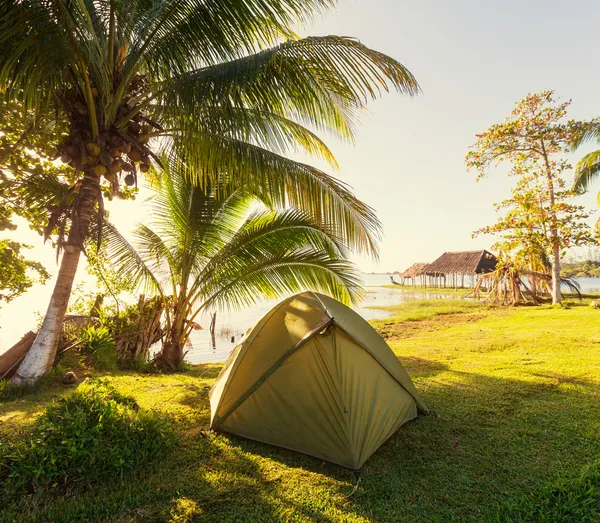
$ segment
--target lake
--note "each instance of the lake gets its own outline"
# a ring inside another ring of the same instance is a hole
[[[271,300],[262,302],[251,308],[239,312],[223,313],[217,313],[215,335],[216,348],[212,349],[209,331],[210,319],[208,315],[201,318],[199,322],[205,330],[192,332],[191,340],[192,348],[186,353],[186,361],[193,363],[201,363],[225,361],[230,353],[239,341],[243,333],[252,326],[268,311],[281,300]],[[414,299],[425,299],[439,297],[434,293],[422,293],[416,288],[414,294],[401,293],[393,289],[387,289],[382,286],[390,283],[390,276],[383,274],[368,274],[364,276],[366,293],[362,303],[354,308],[367,320],[387,317],[389,312],[371,308],[373,307],[394,305]],[[600,293],[600,278],[577,278],[583,293]]]

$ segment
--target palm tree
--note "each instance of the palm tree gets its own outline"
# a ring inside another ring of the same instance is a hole
[[[573,183],[573,189],[581,193],[587,191],[591,183],[600,176],[600,148],[587,154],[579,161],[576,167]],[[587,131],[583,133],[581,137],[574,145],[575,149],[590,142],[595,142],[600,144],[600,125],[596,121]],[[600,191],[597,198],[600,205]],[[600,218],[597,224],[597,228],[600,224]]]
[[[362,292],[361,283],[353,266],[346,260],[347,246],[337,232],[319,226],[306,214],[294,208],[278,210],[256,205],[258,198],[227,183],[217,190],[191,185],[181,171],[170,170],[164,177],[153,200],[151,226],[139,224],[134,233],[134,247],[110,223],[106,224],[106,251],[120,276],[128,276],[135,285],[142,285],[162,298],[167,312],[164,343],[156,361],[175,370],[181,365],[184,355],[183,350],[198,316],[209,308],[236,309],[252,304],[262,298],[275,298],[287,293],[310,289],[323,291],[345,302],[356,302]]]
[[[0,7],[0,97],[21,102],[27,110],[40,115],[55,114],[66,122],[69,132],[57,146],[57,155],[73,169],[79,178],[59,205],[53,206],[46,235],[58,232],[62,258],[54,291],[39,335],[13,380],[19,384],[35,382],[51,365],[84,241],[91,235],[90,224],[97,204],[102,218],[103,192],[120,195],[122,183],[136,185],[138,173],[160,166],[162,155],[185,158],[187,178],[206,188],[225,173],[235,188],[245,187],[262,198],[270,197],[278,206],[291,205],[310,215],[320,227],[336,226],[349,247],[375,255],[379,224],[372,210],[353,196],[346,186],[319,169],[291,160],[287,154],[298,150],[326,160],[335,167],[334,156],[315,132],[329,132],[351,141],[356,114],[370,98],[391,87],[412,96],[419,88],[412,74],[398,62],[348,37],[328,36],[297,39],[290,27],[335,3],[331,0],[222,0],[211,2],[196,0],[9,0]]]

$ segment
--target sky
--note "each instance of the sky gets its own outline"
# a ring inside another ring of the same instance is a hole
[[[472,238],[472,231],[497,220],[493,205],[507,196],[514,181],[501,170],[476,183],[476,173],[465,171],[464,158],[477,133],[508,116],[515,102],[530,93],[553,88],[561,99],[572,99],[570,118],[589,119],[600,115],[597,22],[600,18],[600,2],[588,0],[453,0],[344,0],[336,8],[297,30],[301,36],[334,34],[357,37],[363,43],[400,61],[416,76],[423,93],[413,98],[391,93],[370,104],[366,113],[362,116],[355,145],[342,144],[326,137],[340,164],[340,171],[331,173],[351,185],[358,197],[374,208],[385,229],[378,260],[355,258],[360,270],[380,272],[403,270],[414,262],[431,262],[445,251],[491,248],[492,237]],[[32,327],[31,311],[44,312],[52,289],[53,279],[0,310],[0,349]],[[141,198],[136,202],[113,202],[107,206],[113,221],[125,231],[147,214]],[[57,271],[54,251],[23,225],[11,236],[34,246],[27,256],[42,261],[53,274]],[[595,190],[577,200],[591,209],[597,207]],[[78,274],[86,276],[82,263]]]

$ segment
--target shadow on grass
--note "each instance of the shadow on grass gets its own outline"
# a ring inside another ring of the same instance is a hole
[[[77,519],[131,521],[346,521],[403,521],[494,520],[515,499],[544,487],[561,474],[574,474],[600,450],[599,384],[581,379],[561,379],[559,374],[536,375],[537,382],[450,371],[445,365],[419,358],[402,360],[417,377],[429,377],[424,395],[426,403],[438,413],[440,418],[422,417],[402,427],[364,464],[360,488],[348,499],[354,480],[350,471],[308,456],[232,436],[215,434],[205,437],[199,432],[182,431],[180,447],[148,470],[124,484],[101,484],[86,492],[74,492],[66,498],[26,498],[16,501],[0,518],[33,517],[41,520],[66,521]],[[176,402],[208,413],[208,392],[202,383],[185,385],[185,392]]]
[[[401,362],[411,376],[419,376],[419,378],[426,378],[434,376],[449,369],[448,365],[432,360],[417,357],[403,356]]]
[[[181,374],[203,379],[210,380],[216,379],[222,368],[222,364],[194,364],[196,365],[191,365],[183,372]]]
[[[541,489],[567,471],[576,474],[581,466],[600,451],[600,443],[595,435],[600,428],[600,416],[595,406],[600,398],[600,386],[595,382],[575,380],[584,391],[562,386],[566,383],[548,375],[548,381],[539,383],[460,372],[455,372],[453,383],[431,383],[425,395],[428,404],[441,418],[421,417],[403,427],[383,445],[365,464],[361,486],[351,499],[343,499],[354,483],[352,474],[337,466],[289,451],[231,436],[223,436],[231,445],[261,458],[261,462],[278,462],[288,475],[310,476],[312,482],[328,484],[329,508],[321,513],[313,507],[310,516],[301,511],[309,502],[298,504],[296,495],[282,487],[269,495],[272,501],[287,507],[295,517],[302,515],[310,520],[324,520],[334,513],[346,514],[341,519],[354,517],[377,521],[475,519],[491,520],[506,511],[513,500]],[[418,364],[434,374],[444,369],[424,359]]]

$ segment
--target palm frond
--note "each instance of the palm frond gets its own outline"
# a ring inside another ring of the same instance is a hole
[[[232,235],[224,238],[223,245],[198,272],[193,287],[203,294],[212,294],[211,288],[221,285],[222,280],[228,278],[251,260],[257,261],[277,253],[281,256],[299,249],[310,249],[327,255],[334,259],[347,259],[348,251],[343,241],[335,235],[335,231],[327,231],[317,227],[311,219],[296,209],[288,209],[283,211],[261,210],[250,214],[244,223]]]
[[[233,275],[210,295],[205,298],[202,309],[214,307],[225,310],[236,310],[256,304],[260,299],[272,299],[310,289],[328,294],[346,304],[358,302],[362,295],[361,281],[351,263],[341,259],[332,259],[328,253],[311,249],[300,249],[286,254],[273,253],[257,262],[246,266]]]
[[[20,99],[27,108],[47,108],[56,104],[56,95],[64,92],[66,87],[75,83],[83,89],[84,75],[91,74],[99,88],[110,86],[104,59],[104,42],[96,33],[88,7],[83,0],[42,2],[34,0],[7,2],[0,18],[0,85],[6,99]]]
[[[280,154],[284,154],[301,152],[326,161],[334,168],[338,168],[337,162],[332,152],[322,139],[304,126],[284,116],[271,112],[239,107],[199,107],[193,119],[186,116],[184,120],[176,130],[170,129],[154,134],[171,136],[208,133],[250,143]],[[160,119],[172,120],[174,116],[174,108],[169,106],[163,107],[153,106],[153,113]]]
[[[402,64],[383,54],[370,49],[354,39],[335,36],[325,36],[287,42],[271,49],[231,61],[202,68],[156,86],[164,101],[164,105],[178,109],[180,113],[193,117],[196,110],[204,105],[243,107],[277,114],[299,122],[308,123],[317,129],[328,130],[348,139],[353,138],[352,123],[356,111],[369,98],[374,98],[391,87],[405,94],[414,95],[420,90],[415,78]]]
[[[224,0],[208,3],[201,0],[164,0],[160,2],[119,2],[118,13],[121,25],[125,26],[131,42],[131,58],[126,67],[132,70],[141,59],[152,72],[173,73],[189,70],[191,64],[212,63],[253,52],[259,47],[273,44],[277,39],[294,37],[290,28],[333,6],[335,0],[246,0],[242,2],[235,0]]]
[[[163,290],[159,278],[152,269],[162,269],[162,264],[158,262],[153,264],[148,265],[141,253],[124,238],[116,228],[116,227],[107,220],[103,220],[103,248],[108,259],[118,273],[119,277],[128,277],[132,283],[132,287],[139,287],[154,294],[163,295]],[[152,256],[157,257],[162,253],[161,249],[156,245],[153,250],[146,245],[144,250]],[[143,243],[145,237],[143,232],[137,231],[137,238]]]
[[[374,211],[355,196],[345,184],[322,171],[304,163],[297,162],[251,144],[219,136],[200,135],[195,137],[190,136],[184,144],[174,144],[175,150],[187,151],[186,160],[189,164],[187,173],[190,181],[201,186],[226,177],[228,183],[265,201],[272,201],[273,205],[283,208],[291,206],[301,210],[312,217],[317,224],[325,228],[335,229],[338,236],[344,239],[350,248],[377,257],[378,253],[377,243],[382,229]]]
[[[600,175],[600,150],[596,150],[584,156],[578,163],[575,170],[573,184],[573,189],[580,192],[584,192],[587,191],[591,183],[597,179]]]
[[[584,145],[590,143],[600,143],[600,121],[597,119],[590,123],[587,127],[572,144],[572,148],[575,150]]]

